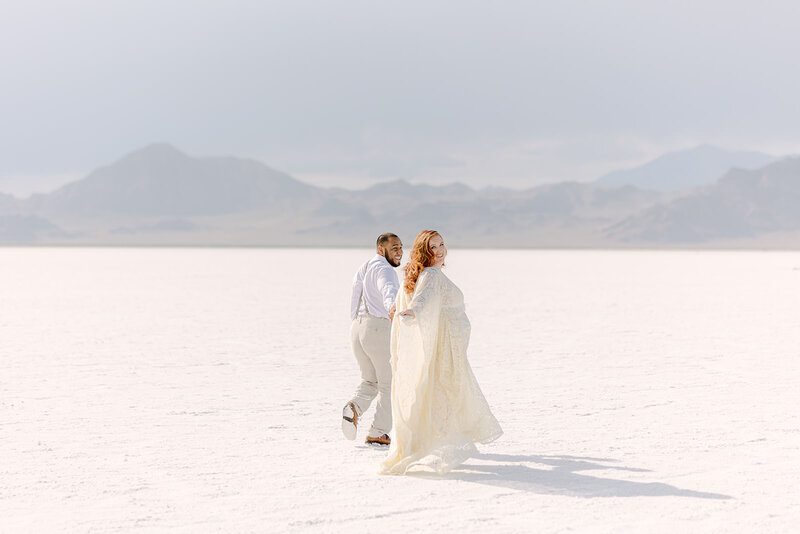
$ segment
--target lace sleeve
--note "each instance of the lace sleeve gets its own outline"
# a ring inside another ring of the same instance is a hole
[[[418,316],[431,306],[432,301],[435,301],[437,306],[441,296],[441,280],[439,271],[436,269],[428,268],[421,273],[417,283],[413,297],[408,307]]]

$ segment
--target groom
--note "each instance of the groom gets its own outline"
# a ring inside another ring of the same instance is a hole
[[[347,440],[355,439],[360,415],[366,411],[377,396],[378,400],[373,423],[366,437],[366,444],[390,445],[389,433],[392,424],[391,405],[391,384],[390,343],[391,321],[394,314],[394,301],[399,288],[399,282],[395,268],[399,266],[403,253],[401,240],[394,233],[384,233],[377,238],[377,253],[356,272],[353,282],[351,298],[351,316],[352,322],[350,334],[352,349],[360,368],[362,380],[351,399],[343,408],[342,430]]]

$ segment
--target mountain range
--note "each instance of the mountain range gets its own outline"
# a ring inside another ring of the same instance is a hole
[[[683,153],[669,154],[639,168],[605,176],[592,183],[565,182],[518,190],[499,188],[477,190],[458,183],[441,186],[412,184],[404,181],[385,182],[363,190],[330,189],[311,186],[253,160],[233,157],[193,158],[166,144],[153,144],[52,192],[20,199],[0,193],[0,244],[82,244],[236,246],[368,246],[380,232],[393,231],[409,243],[420,229],[438,228],[453,245],[483,247],[800,247],[800,158],[776,159],[763,154],[728,152],[705,146]],[[713,177],[724,154],[745,169],[732,164]],[[676,160],[685,162],[682,175]]]

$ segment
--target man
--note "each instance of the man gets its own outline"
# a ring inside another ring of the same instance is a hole
[[[366,444],[389,445],[392,421],[391,408],[391,382],[390,343],[391,321],[394,314],[394,301],[400,286],[395,268],[399,266],[403,253],[401,240],[394,233],[385,233],[377,238],[377,254],[363,265],[355,274],[351,298],[351,345],[361,371],[362,380],[353,397],[343,408],[342,431],[347,439],[355,440],[359,417],[370,407],[373,400],[378,397],[374,420],[366,438]]]

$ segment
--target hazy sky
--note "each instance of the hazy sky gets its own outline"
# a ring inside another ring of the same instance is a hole
[[[521,1],[239,1],[164,0],[30,1],[4,2],[0,16],[0,190],[40,189],[78,176],[151,142],[165,141],[192,155],[235,155],[251,157],[313,183],[357,187],[396,178],[435,183],[459,180],[476,186],[491,184],[525,187],[552,181],[593,179],[606,171],[637,164],[667,151],[706,142],[733,149],[759,149],[776,155],[800,152],[799,4],[794,1]]]

